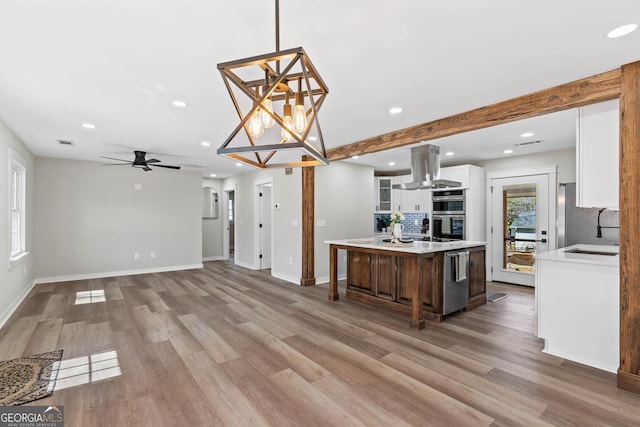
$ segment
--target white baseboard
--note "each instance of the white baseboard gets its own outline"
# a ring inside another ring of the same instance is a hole
[[[252,270],[256,270],[256,267],[254,266],[255,265],[249,264],[235,260],[234,259],[234,264],[239,266],[245,268]]]
[[[32,290],[36,283],[35,280],[28,284],[25,288],[20,294],[7,308],[0,316],[0,328],[2,327],[15,311]]]
[[[327,283],[331,282],[329,276],[325,276],[327,277],[321,277],[316,279],[316,283],[318,284]],[[341,274],[343,275],[338,275],[338,280],[346,280],[346,274]]]
[[[203,262],[209,261],[213,261],[224,260],[224,257],[222,256],[215,256],[213,257],[207,257],[203,258]]]
[[[295,284],[299,286],[300,284],[300,278],[298,277],[294,277],[287,275],[279,273],[276,271],[272,270],[271,273],[272,276],[281,280],[282,280]]]
[[[116,271],[110,272],[91,273],[72,275],[47,277],[34,279],[36,284],[45,283],[51,283],[69,281],[102,278],[141,274],[157,273],[182,270],[197,269],[203,268],[202,262],[199,264],[161,267],[145,269]]]

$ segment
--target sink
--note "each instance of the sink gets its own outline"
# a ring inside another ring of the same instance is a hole
[[[615,256],[619,254],[616,252],[599,251],[595,250],[591,250],[576,248],[572,249],[563,251],[566,253],[585,254],[590,255],[594,255]]]

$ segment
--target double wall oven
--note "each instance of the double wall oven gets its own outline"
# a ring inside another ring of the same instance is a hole
[[[464,240],[466,236],[465,229],[465,190],[461,189],[449,190],[434,191],[432,195],[432,218],[433,240],[440,241]]]

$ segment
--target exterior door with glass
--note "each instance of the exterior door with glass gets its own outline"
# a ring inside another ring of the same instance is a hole
[[[549,178],[548,174],[526,176],[495,178],[491,180],[491,276],[492,280],[534,287],[535,280],[535,254],[550,250],[550,244],[555,235],[549,228],[550,205],[549,192]]]

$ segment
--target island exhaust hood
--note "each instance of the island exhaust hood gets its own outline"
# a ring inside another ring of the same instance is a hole
[[[411,183],[396,184],[391,187],[394,189],[408,190],[429,189],[436,189],[456,187],[461,187],[461,182],[439,179],[440,175],[440,147],[428,144],[411,148],[412,175],[413,179]]]

